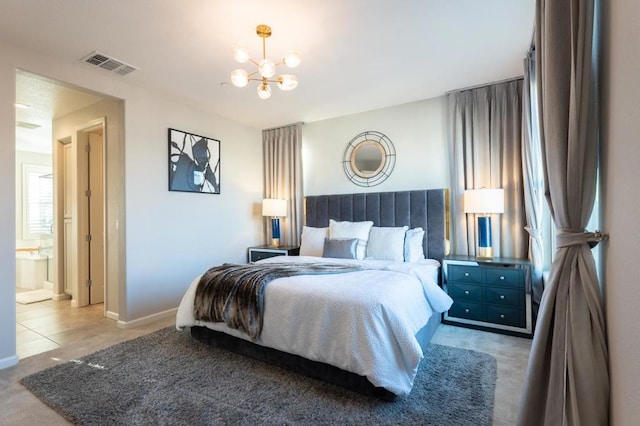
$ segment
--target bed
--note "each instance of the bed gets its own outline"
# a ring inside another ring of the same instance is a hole
[[[363,393],[389,399],[409,393],[423,352],[441,320],[441,313],[450,307],[452,301],[440,288],[441,275],[440,264],[445,253],[446,189],[311,196],[305,198],[305,226],[302,243],[305,247],[305,232],[329,229],[333,232],[341,226],[370,223],[371,246],[364,242],[364,253],[372,252],[375,245],[374,234],[408,232],[422,228],[424,235],[420,242],[424,258],[408,262],[376,257],[362,261],[362,240],[353,238],[350,250],[360,259],[343,259],[309,256],[268,258],[260,262],[262,268],[313,265],[324,264],[333,267],[339,265],[354,269],[344,272],[289,276],[276,279],[265,285],[263,293],[264,318],[259,335],[249,336],[246,330],[231,328],[223,322],[195,319],[194,300],[200,277],[196,277],[185,294],[178,310],[176,325],[178,329],[189,328],[193,337],[201,341],[259,359]]]

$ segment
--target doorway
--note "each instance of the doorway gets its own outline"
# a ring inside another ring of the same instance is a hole
[[[109,214],[118,219],[121,191],[112,192],[112,202],[106,203],[108,145],[112,145],[112,156],[121,154],[122,124],[124,117],[123,101],[21,70],[16,70],[16,102],[25,106],[24,110],[16,106],[16,152],[40,150],[48,152],[53,181],[53,232],[48,241],[53,245],[48,280],[53,288],[53,300],[27,305],[19,305],[16,310],[17,344],[33,342],[34,333],[59,345],[68,344],[68,337],[55,338],[55,331],[61,327],[74,327],[70,322],[81,321],[81,316],[99,314],[112,320],[118,320],[119,290],[116,281],[109,292],[109,270],[117,278],[119,271],[117,263],[113,268],[106,268],[109,246],[105,238]],[[71,316],[55,316],[56,320],[22,325],[32,318],[34,305],[42,305],[42,310],[51,310],[54,304]],[[116,252],[121,240],[117,227],[112,230],[111,241]],[[91,303],[95,305],[82,313],[72,314],[73,310]],[[120,173],[111,173],[116,188],[121,188]],[[81,180],[91,185],[91,197],[86,196],[84,191]],[[76,149],[79,144],[92,146],[90,154]],[[79,158],[83,159],[81,169],[73,165]],[[22,191],[16,187],[16,199],[22,196]],[[66,196],[62,197],[65,179],[67,181]],[[111,159],[118,171],[120,161]],[[16,248],[28,244],[17,240]],[[16,231],[16,239],[25,239]],[[65,158],[69,169],[65,170]],[[45,246],[41,243],[29,246]],[[73,296],[73,307],[69,300]],[[85,285],[79,286],[80,279]],[[88,234],[91,241],[86,240]]]

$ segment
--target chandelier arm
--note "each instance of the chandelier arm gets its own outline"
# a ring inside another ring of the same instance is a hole
[[[251,58],[248,60],[254,64],[254,65],[259,66],[259,62]]]

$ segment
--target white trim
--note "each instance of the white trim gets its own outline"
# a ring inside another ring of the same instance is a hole
[[[111,319],[117,321],[119,320],[119,314],[115,312],[110,311],[106,311],[105,316],[109,319]]]
[[[140,318],[129,321],[122,321],[118,320],[117,327],[123,329],[128,329],[150,324],[159,320],[173,316],[175,317],[177,312],[177,307],[171,309],[153,314]]]
[[[0,370],[3,369],[11,367],[18,364],[19,360],[19,358],[16,354],[11,356],[0,359]]]
[[[59,301],[69,299],[71,298],[71,296],[65,293],[61,293],[63,294],[53,294],[52,299],[55,301]]]

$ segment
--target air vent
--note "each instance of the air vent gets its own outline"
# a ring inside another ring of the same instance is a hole
[[[99,52],[95,51],[94,52],[81,59],[84,62],[101,68],[106,70],[123,76],[128,74],[134,71],[139,69],[139,68]]]
[[[40,127],[42,126],[32,123],[24,122],[20,121],[16,121],[16,127],[19,127],[29,129],[35,129]]]

